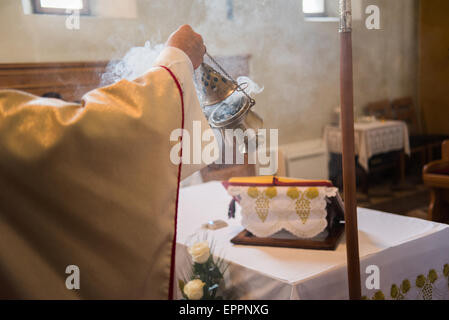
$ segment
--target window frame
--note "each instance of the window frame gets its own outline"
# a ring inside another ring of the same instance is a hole
[[[328,17],[326,7],[326,2],[327,1],[323,0],[323,10],[322,12],[312,13],[306,13],[304,12],[304,8],[302,5],[302,10],[304,17],[308,18],[311,17]],[[303,5],[304,0],[302,2]]]
[[[32,0],[32,6],[34,15],[35,14],[42,14],[63,15],[67,15],[66,8],[46,8],[41,6],[41,1],[39,0]],[[80,15],[91,15],[90,5],[88,0],[82,0],[83,5],[83,9],[79,10]],[[75,9],[68,9],[73,11]]]

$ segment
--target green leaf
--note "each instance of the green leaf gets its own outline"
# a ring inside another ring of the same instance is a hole
[[[180,289],[182,293],[184,292],[185,282],[183,280],[179,280],[178,283]]]
[[[416,286],[420,288],[423,288],[425,284],[426,280],[425,276],[423,275],[419,275],[416,279]]]

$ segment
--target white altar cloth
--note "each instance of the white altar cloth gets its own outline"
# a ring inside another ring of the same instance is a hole
[[[408,129],[406,123],[402,121],[397,121],[390,120],[386,121],[376,121],[368,123],[354,123],[355,141],[355,152],[359,157],[358,162],[368,173],[369,169],[369,160],[372,156],[393,151],[403,150],[406,154],[410,155],[410,151]],[[332,126],[326,126],[324,136],[327,146],[329,152],[336,153],[341,153],[342,145],[341,128]]]
[[[227,209],[231,198],[219,181],[209,183],[181,189],[178,218],[177,257],[177,276],[181,278],[189,267],[186,245],[193,244],[202,225],[210,220],[222,219],[228,222],[229,226],[223,229],[208,232],[209,239],[213,239],[215,247],[214,254],[224,257],[230,264],[226,277],[226,285],[235,288],[238,299],[347,299],[346,250],[344,237],[335,251],[326,251],[233,245],[230,240],[243,229],[240,224],[240,207],[237,206],[236,219],[227,221]],[[358,213],[362,287],[362,294],[369,299],[383,297],[390,300],[393,286],[399,287],[408,281],[411,289],[399,295],[393,294],[394,298],[415,299],[431,298],[436,299],[449,299],[449,265],[444,269],[449,262],[449,226],[418,219],[395,215],[359,208]],[[378,266],[380,273],[380,288],[367,289],[365,283],[367,277],[366,268],[370,265]],[[433,270],[432,275],[437,275],[437,279],[428,275]]]

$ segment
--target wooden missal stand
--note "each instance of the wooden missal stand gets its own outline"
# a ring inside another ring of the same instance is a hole
[[[281,247],[302,249],[325,250],[335,250],[344,231],[344,223],[340,223],[323,239],[293,239],[271,238],[260,238],[253,235],[245,229],[232,239],[231,242],[238,245],[266,246],[275,247]]]

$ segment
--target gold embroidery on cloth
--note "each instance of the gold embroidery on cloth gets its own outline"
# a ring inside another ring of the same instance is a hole
[[[295,206],[296,211],[301,220],[301,221],[304,225],[307,221],[310,215],[311,206],[310,205],[310,200],[309,200],[305,198],[305,194],[304,193],[301,195],[301,199],[297,200]]]
[[[439,291],[435,285],[435,282],[438,280],[439,276],[435,269],[430,269],[427,275],[421,274],[417,276],[415,282],[415,286],[417,290],[417,297],[407,297],[407,295],[410,291],[412,287],[412,283],[407,279],[403,280],[400,286],[396,284],[392,284],[390,294],[392,300],[404,300],[408,298],[416,300],[420,298],[423,300],[429,300],[440,299],[443,297],[443,293]],[[385,300],[386,298],[382,290],[378,290],[370,299],[367,295],[362,297],[363,300]],[[449,264],[444,264],[442,272],[442,276],[449,279]]]
[[[433,299],[434,289],[433,285],[434,283],[438,278],[437,272],[433,269],[432,268],[429,272],[427,277],[423,276],[422,274],[417,277],[416,282],[416,286],[421,290],[420,294],[422,295],[423,300],[431,300]]]
[[[275,187],[268,187],[263,194],[255,187],[249,187],[247,193],[249,197],[256,199],[255,204],[255,210],[261,221],[265,222],[268,216],[270,205],[270,200],[277,196],[277,191]]]
[[[318,197],[319,195],[319,193],[318,188],[314,187],[311,187],[307,189],[306,192],[305,191],[307,197],[312,200]]]
[[[316,187],[312,187],[308,188],[305,192],[301,192],[295,187],[290,187],[287,192],[287,196],[293,200],[297,200],[295,202],[295,208],[296,212],[300,219],[303,224],[307,224],[306,223],[310,215],[311,207],[311,200],[312,200],[319,196],[319,192]]]

